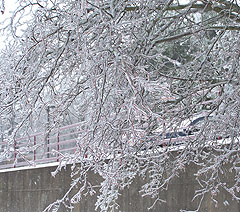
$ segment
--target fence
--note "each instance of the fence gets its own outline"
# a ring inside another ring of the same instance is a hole
[[[81,129],[82,123],[78,123],[70,125],[59,128],[57,131],[54,131],[48,134],[44,133],[38,133],[14,140],[14,144],[9,147],[8,142],[0,142],[0,156],[2,155],[4,159],[0,161],[0,169],[14,168],[18,167],[27,166],[32,166],[40,164],[44,164],[54,162],[58,162],[63,154],[72,154],[76,151],[78,142],[80,142],[78,138],[85,131]],[[149,140],[145,143],[148,150],[152,145],[156,145],[162,148],[165,146],[172,145],[174,152],[177,147],[181,149],[181,145],[192,139],[195,139],[195,136],[190,136],[185,134],[185,136],[177,136],[173,138],[166,138],[168,137],[157,139]],[[129,141],[129,147],[132,148],[136,145]],[[8,155],[10,151],[11,155]]]
[[[64,154],[67,153],[72,154],[75,152],[77,145],[77,139],[79,135],[84,131],[81,128],[81,123],[78,123],[66,126],[60,128],[56,131],[48,134],[44,133],[38,133],[21,138],[15,139],[13,145],[9,146],[9,142],[0,142],[0,154],[6,158],[0,161],[0,169],[4,169],[25,166],[34,165],[53,162],[58,162],[60,158],[60,154]]]

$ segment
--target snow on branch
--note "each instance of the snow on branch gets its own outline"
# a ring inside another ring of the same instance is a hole
[[[210,193],[214,199],[220,188],[230,193],[234,199],[239,200],[237,193],[240,187],[237,171],[235,185],[227,185],[222,173],[226,166],[230,166],[232,170],[237,170],[240,164],[239,152],[240,110],[239,58],[240,54],[239,15],[240,9],[235,1],[191,1],[187,4],[175,3],[179,1],[115,0],[92,0],[72,1],[68,0],[44,1],[30,1],[19,1],[19,6],[13,15],[11,23],[6,29],[15,38],[1,51],[0,78],[0,121],[1,139],[4,144],[0,153],[0,160],[8,159],[17,152],[16,163],[20,160],[30,160],[25,154],[40,148],[42,157],[56,154],[60,156],[60,164],[72,163],[72,172],[73,182],[67,194],[44,210],[58,209],[62,203],[71,209],[76,202],[81,201],[83,195],[95,194],[95,186],[100,186],[96,208],[102,211],[113,210],[120,207],[117,200],[121,190],[130,186],[135,178],[148,176],[141,190],[143,196],[150,196],[156,199],[155,203],[164,201],[159,198],[159,192],[167,188],[169,183],[185,170],[189,164],[195,164],[200,168],[193,174],[203,189],[196,191],[196,197]],[[59,142],[74,141],[68,147],[74,151],[65,153],[51,147],[51,138],[62,132],[68,135]],[[91,171],[102,177],[101,185],[91,185],[87,176]],[[44,132],[41,141],[29,149],[31,135],[37,132]],[[81,122],[77,133],[71,129],[62,127]],[[28,142],[16,143],[16,138],[27,137]],[[70,194],[78,186],[78,192],[70,198]],[[24,148],[16,150],[16,145],[23,145]],[[62,170],[60,165],[54,174]]]

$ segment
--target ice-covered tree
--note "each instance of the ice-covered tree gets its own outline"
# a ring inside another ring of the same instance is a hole
[[[189,163],[196,163],[199,167],[196,177],[204,188],[197,195],[208,193],[215,195],[220,187],[231,193],[234,199],[239,200],[240,178],[236,170],[240,163],[239,153],[240,107],[239,63],[240,49],[240,8],[237,1],[219,0],[212,1],[204,0],[199,1],[193,0],[185,1],[167,0],[18,0],[19,6],[13,14],[9,26],[4,28],[5,33],[11,33],[13,39],[1,53],[0,76],[0,116],[5,125],[3,138],[9,141],[9,146],[2,156],[6,155],[6,151],[10,151],[13,139],[45,126],[44,117],[48,107],[55,105],[51,112],[52,123],[51,128],[56,128],[62,125],[68,113],[76,121],[81,121],[84,132],[78,137],[78,149],[75,154],[68,157],[76,165],[79,178],[73,180],[73,186],[83,183],[78,192],[70,201],[64,198],[49,207],[49,211],[65,201],[70,204],[80,201],[82,193],[90,188],[86,177],[91,170],[100,175],[103,179],[96,207],[102,211],[111,210],[118,206],[115,202],[120,190],[131,184],[133,177],[148,175],[150,180],[141,188],[144,193],[157,199],[160,191]],[[199,115],[204,117],[201,126],[194,130],[185,128],[186,136],[196,132],[181,144],[178,155],[173,156],[172,149],[178,147],[170,140],[163,148],[161,144],[167,132],[178,132],[186,120],[192,120]],[[237,174],[235,184],[228,188],[221,173],[226,163],[231,163],[230,169]],[[221,143],[216,139],[222,138]]]

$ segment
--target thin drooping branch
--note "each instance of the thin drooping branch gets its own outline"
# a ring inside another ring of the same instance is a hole
[[[22,29],[20,35],[1,52],[0,77],[0,124],[5,123],[0,130],[6,147],[0,151],[0,160],[11,160],[10,155],[15,153],[14,138],[27,136],[27,141],[21,143],[21,148],[17,149],[16,165],[19,159],[32,163],[26,153],[43,147],[41,159],[46,155],[57,154],[61,162],[54,175],[60,171],[62,164],[73,163],[72,170],[73,182],[66,194],[59,198],[44,211],[56,210],[61,204],[71,208],[73,204],[81,200],[83,194],[90,191],[95,194],[95,187],[99,187],[96,210],[107,211],[120,207],[117,200],[122,189],[130,187],[134,178],[147,176],[140,190],[144,196],[150,196],[156,200],[154,204],[161,202],[160,194],[190,164],[194,164],[199,168],[192,174],[203,188],[196,191],[196,197],[203,196],[216,192],[215,185],[229,192],[240,190],[239,175],[235,174],[234,186],[227,183],[220,171],[227,166],[233,169],[239,166],[239,135],[240,129],[239,84],[240,30],[238,5],[225,0],[211,1],[191,1],[187,4],[177,4],[172,0],[163,2],[159,0],[147,1],[98,0],[78,1],[63,0],[36,2],[29,0],[28,2],[22,1],[8,28],[9,32]],[[50,136],[59,133],[59,127],[78,123],[77,135],[73,129],[66,139],[73,141],[75,146],[69,146],[74,152],[62,152],[55,149],[50,153],[45,151],[44,144]],[[37,144],[30,147],[32,132],[43,132],[45,137]],[[101,176],[102,181],[93,185],[88,176],[91,172]],[[28,22],[24,21],[29,8],[32,16]],[[233,193],[232,197],[238,200],[239,196]],[[202,198],[198,207],[200,212]]]

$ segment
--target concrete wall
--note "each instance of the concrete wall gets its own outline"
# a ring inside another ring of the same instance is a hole
[[[69,167],[61,172],[54,178],[51,176],[51,172],[55,170],[55,167],[48,167],[46,168],[42,168],[8,172],[4,173],[0,173],[0,212],[40,212],[51,203],[57,199],[60,199],[66,192],[71,182],[70,175],[70,167]],[[198,201],[192,201],[195,189],[199,188],[197,184],[193,179],[192,174],[194,171],[194,167],[189,167],[188,170],[180,175],[175,181],[170,184],[168,191],[161,193],[161,196],[166,199],[166,203],[158,204],[150,211],[155,212],[177,212],[181,209],[190,210],[196,209]],[[120,209],[116,211],[127,212],[148,212],[147,208],[153,203],[153,200],[149,198],[141,198],[138,191],[139,191],[142,184],[142,179],[136,179],[130,189],[124,190],[122,195],[119,200]],[[221,201],[216,209],[215,204],[206,196],[199,211],[214,212],[240,212],[240,204],[232,200],[231,198],[224,190],[218,198]],[[73,212],[94,212],[96,196],[92,197],[88,197],[79,204],[76,205]],[[95,175],[92,175],[92,181],[98,182],[100,178]],[[58,211],[62,212],[67,212],[72,210],[61,207]],[[222,200],[227,200],[229,204],[228,206],[223,205]],[[230,175],[228,178],[230,183],[232,178]]]

